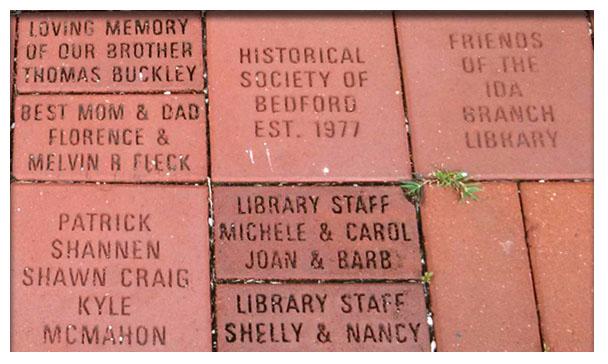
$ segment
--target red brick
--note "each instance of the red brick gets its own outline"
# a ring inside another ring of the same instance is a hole
[[[87,92],[151,91],[186,91],[203,89],[202,33],[201,12],[66,12],[62,13],[38,12],[34,13],[24,13],[20,16],[17,84],[19,92],[64,92],[68,91]],[[74,76],[61,78],[62,71],[69,76],[73,70]]]
[[[218,327],[218,351],[430,351],[429,333],[425,318],[426,312],[422,285],[413,283],[386,284],[286,284],[282,285],[254,284],[217,285],[216,300]],[[325,333],[329,332],[329,342],[319,335],[321,327]],[[242,333],[251,327],[251,335]]]
[[[392,17],[390,13],[352,13],[348,14],[306,13],[291,14],[277,13],[249,13],[245,16],[212,12],[207,15],[211,144],[212,174],[216,181],[393,181],[410,177],[408,149]],[[285,97],[306,97],[308,105],[293,112],[283,106]],[[354,75],[366,78],[362,86],[346,87],[344,79]],[[319,63],[321,53],[332,62],[342,58],[346,48],[350,53],[345,63]],[[261,84],[273,75],[281,76],[280,84]],[[315,51],[315,55],[305,58],[310,63],[302,63],[306,46]],[[286,77],[301,77],[299,81],[290,80],[290,86],[297,84],[302,87],[286,87]],[[254,58],[256,48],[264,58],[257,64]],[[269,102],[274,96],[278,103],[272,112]],[[329,101],[340,100],[330,112]],[[281,64],[281,51],[287,55]],[[252,54],[252,64],[248,60],[246,54]],[[318,106],[322,99],[325,104],[325,109]],[[317,109],[311,108],[314,98]],[[264,57],[264,52],[273,54]],[[241,50],[244,55],[241,63]]]
[[[412,150],[416,170],[425,174],[437,168],[466,169],[475,179],[589,178],[593,175],[593,55],[585,13],[581,11],[574,13],[424,13],[400,13],[397,18],[408,118],[411,124]],[[512,105],[523,110],[523,121],[510,121]],[[489,110],[492,122],[482,119],[485,110]],[[513,72],[513,59],[521,63],[517,72]],[[484,65],[481,72],[477,66],[480,58]],[[505,40],[510,35],[511,49]]]
[[[211,327],[207,227],[207,191],[205,187],[151,186],[13,184],[11,192],[11,283],[12,287],[11,347],[13,351],[211,351]],[[99,240],[116,248],[121,243],[130,258],[126,260],[120,251],[111,249],[108,257],[98,250]],[[48,333],[45,341],[45,324],[54,335],[56,327],[61,331],[53,343]],[[92,334],[98,328],[99,342],[94,335],[92,343],[82,339],[85,333]],[[134,275],[146,271],[148,288],[143,280],[134,280]],[[79,270],[85,276],[74,285],[70,273],[76,275]],[[100,223],[102,214],[112,214],[108,223]],[[77,240],[79,245],[78,250],[68,249],[68,245],[75,246]],[[101,311],[97,308],[95,298],[101,302]],[[132,329],[130,343],[126,333]],[[125,344],[119,344],[121,335]],[[86,241],[91,241],[91,251]]]
[[[205,109],[204,100],[198,95],[116,95],[43,96],[17,96],[15,112],[16,122],[14,142],[14,175],[19,179],[97,181],[126,181],[130,182],[149,181],[201,181],[207,177],[207,159]],[[116,154],[119,158],[120,170],[113,162]],[[116,131],[119,135],[119,143],[112,142]]]
[[[432,186],[426,193],[421,209],[425,246],[429,271],[434,272],[430,286],[431,308],[433,312],[438,351],[529,351],[540,350],[539,328],[519,200],[516,183],[485,183],[477,201],[468,203],[460,201],[454,191]]]
[[[16,33],[16,29],[17,19],[15,15],[11,14],[10,19],[10,76],[11,74],[10,83],[10,87],[11,103],[13,99],[14,72],[14,64],[15,60],[14,53],[15,49]]]
[[[543,339],[550,351],[593,351],[594,329],[593,294],[593,183],[525,183],[520,186],[531,259],[538,302]]]
[[[217,276],[221,279],[388,279],[420,278],[421,266],[415,207],[407,201],[399,187],[337,187],[321,186],[309,187],[293,186],[289,187],[216,187],[213,192],[216,265]],[[244,227],[244,235],[240,236],[240,227]],[[262,235],[261,229],[268,231]]]

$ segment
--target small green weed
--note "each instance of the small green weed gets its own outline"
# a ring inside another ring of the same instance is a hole
[[[433,272],[431,272],[427,271],[426,273],[425,271],[421,278],[422,283],[429,284],[430,284],[431,281],[433,276]]]
[[[481,191],[481,187],[476,183],[470,181],[466,172],[462,171],[450,171],[441,169],[431,173],[428,178],[422,178],[418,177],[410,181],[405,181],[401,183],[401,187],[409,198],[414,202],[422,202],[423,186],[434,184],[446,188],[450,188],[458,192],[461,200],[477,200],[478,198],[477,193]]]

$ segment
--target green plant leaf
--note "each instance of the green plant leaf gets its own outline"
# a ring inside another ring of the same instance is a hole
[[[422,193],[422,189],[424,182],[422,181],[405,181],[401,183],[400,187],[404,190],[406,194],[411,200],[416,201],[420,201]]]
[[[428,178],[422,179],[418,178],[415,180],[402,182],[401,187],[409,198],[414,202],[419,202],[422,200],[423,188],[425,184],[435,184],[441,187],[455,190],[459,195],[461,201],[478,199],[477,193],[483,190],[479,184],[469,181],[469,176],[467,172],[463,171],[451,171],[443,169],[439,169],[429,174]]]
[[[431,281],[433,276],[433,272],[431,272],[427,271],[426,273],[425,271],[421,278],[421,280],[423,283],[430,284]]]

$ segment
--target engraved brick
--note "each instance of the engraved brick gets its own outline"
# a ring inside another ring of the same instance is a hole
[[[217,289],[218,351],[426,351],[430,349],[429,332],[425,317],[426,312],[422,285],[413,283],[399,284],[286,284],[282,285],[252,284],[219,285]]]
[[[150,186],[13,184],[11,194],[11,279],[12,287],[11,348],[15,351],[211,351],[211,326],[207,226],[207,191],[206,187]]]
[[[213,189],[216,266],[218,279],[393,279],[420,278],[421,267],[415,207],[407,201],[399,187],[296,186],[284,187],[217,187]]]
[[[66,13],[38,12],[21,14],[19,24],[19,40],[17,79],[18,92],[95,92],[146,91],[203,91],[202,28],[201,12],[74,12]]]
[[[246,17],[232,13],[211,13],[207,15],[211,144],[212,174],[216,181],[392,181],[410,177],[410,169],[393,23],[391,13],[301,13],[295,14],[273,13],[248,13]]]
[[[582,12],[564,13],[399,13],[397,18],[408,118],[411,125],[412,151],[416,170],[425,174],[438,168],[465,169],[476,179],[516,179],[591,178],[593,174],[593,55],[586,15]]]
[[[17,97],[15,111],[16,119],[13,162],[14,174],[18,179],[85,181],[125,181],[129,182],[152,181],[187,182],[204,180],[207,175],[207,160],[205,106],[203,98],[198,95],[78,95],[45,96],[28,95]]]

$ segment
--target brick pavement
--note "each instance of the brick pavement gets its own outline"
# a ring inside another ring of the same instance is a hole
[[[593,351],[593,91],[593,50],[589,19],[584,12],[540,14],[372,12],[356,13],[232,13],[191,11],[187,12],[18,12],[11,15],[11,210],[12,351],[21,351]],[[482,188],[477,201],[460,201],[457,192],[434,185],[424,187],[421,200],[407,198],[399,183],[441,168],[468,171]]]

